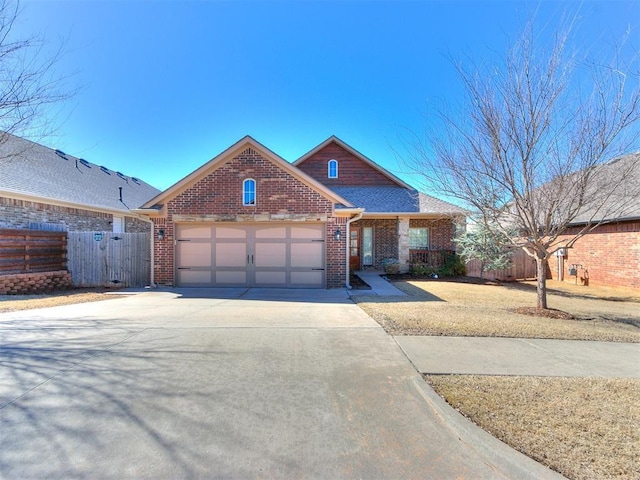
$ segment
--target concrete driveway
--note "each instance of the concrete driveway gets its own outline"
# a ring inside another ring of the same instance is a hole
[[[100,302],[0,315],[0,478],[323,478],[560,478],[556,474],[500,443],[449,408],[427,387],[395,342],[378,325],[349,300],[345,291],[223,290],[156,291]]]

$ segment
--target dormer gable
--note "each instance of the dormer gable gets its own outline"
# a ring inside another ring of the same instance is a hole
[[[295,166],[319,182],[329,187],[350,186],[400,186],[406,188],[412,188],[382,167],[353,148],[335,136],[332,136],[294,162]]]

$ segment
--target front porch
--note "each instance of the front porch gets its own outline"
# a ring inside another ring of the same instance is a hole
[[[453,240],[456,226],[451,218],[426,219],[422,218],[394,217],[388,218],[363,219],[351,224],[349,232],[349,267],[351,271],[369,271],[373,270],[384,271],[386,265],[390,263],[397,264],[401,274],[411,271],[414,266],[424,269],[432,269],[436,270],[445,266],[447,260],[454,252]]]

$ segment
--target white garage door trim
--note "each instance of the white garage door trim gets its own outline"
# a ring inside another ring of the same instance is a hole
[[[176,224],[176,285],[200,287],[213,286],[246,287],[309,288],[325,288],[325,257],[324,224],[295,223],[291,224]]]

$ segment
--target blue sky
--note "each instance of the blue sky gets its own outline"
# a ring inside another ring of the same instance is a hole
[[[291,162],[333,134],[410,183],[394,152],[402,149],[400,138],[408,132],[422,132],[431,102],[456,102],[462,94],[449,56],[480,60],[490,52],[502,52],[534,8],[539,10],[538,19],[553,26],[565,12],[580,9],[581,18],[576,40],[579,44],[603,43],[620,38],[629,27],[637,48],[640,43],[640,2],[611,0],[578,2],[464,1],[294,1],[92,1],[24,0],[17,34],[43,34],[54,46],[60,37],[66,38],[66,55],[56,68],[73,74],[69,82],[82,88],[64,108],[58,136],[42,141],[50,146],[144,180],[164,190],[247,134]]]

